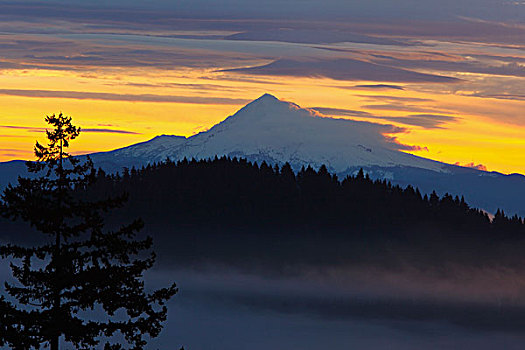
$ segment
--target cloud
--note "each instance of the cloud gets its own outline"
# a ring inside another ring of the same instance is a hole
[[[7,62],[6,68],[20,68],[58,69],[71,68],[82,69],[106,67],[154,67],[160,69],[173,69],[177,67],[194,67],[213,68],[243,64],[247,59],[251,59],[250,55],[239,52],[231,53],[226,49],[220,49],[210,50],[198,48],[187,48],[180,42],[165,42],[157,43],[153,40],[146,42],[142,41],[138,38],[128,39],[127,36],[122,35],[115,38],[110,35],[99,35],[98,41],[108,43],[105,47],[101,48],[86,40],[79,39],[73,48],[68,49],[63,55],[48,55],[49,51],[28,55],[27,52],[33,49],[31,45],[24,49],[21,47],[14,53],[17,63]],[[116,41],[120,41],[121,45],[110,45]]]
[[[515,94],[507,94],[505,93],[501,94],[497,94],[482,92],[478,92],[474,93],[459,93],[460,95],[467,96],[475,97],[488,98],[499,99],[504,100],[525,101],[525,95]]]
[[[491,54],[473,54],[468,56],[478,59],[481,59],[498,61],[514,63],[525,63],[525,57],[522,57],[514,55],[509,55],[503,54],[499,55]]]
[[[371,100],[383,100],[392,101],[413,102],[426,102],[435,101],[432,99],[425,98],[407,97],[398,96],[380,95],[356,95],[359,97],[365,98]]]
[[[421,73],[353,59],[340,59],[326,60],[315,59],[307,60],[285,59],[278,59],[268,64],[254,67],[241,68],[221,70],[225,72],[234,72],[246,74],[266,75],[273,76],[324,77],[339,80],[387,81],[391,82],[446,83],[452,83],[460,81],[457,78]]]
[[[43,35],[40,31],[38,36],[21,33],[16,29],[2,28],[0,20],[0,32],[4,31],[9,32],[9,36],[0,36],[0,48],[2,55],[0,62],[0,68],[7,69],[50,69],[59,70],[66,69],[87,70],[95,68],[118,67],[154,67],[158,69],[173,69],[177,67],[191,67],[212,68],[237,66],[253,62],[253,57],[251,53],[235,49],[244,45],[241,43],[230,45],[223,45],[225,41],[215,40],[179,40],[169,37],[141,32],[136,32],[125,28],[115,28],[116,33],[92,33],[92,27],[86,28],[78,35],[70,34],[67,23],[57,29],[58,33],[51,33]]]
[[[32,150],[28,150],[9,148],[0,148],[0,154],[7,157],[18,157],[29,154],[32,154]]]
[[[501,122],[518,125],[524,125],[525,120],[522,107],[521,102],[525,101],[525,86],[523,83],[523,78],[515,78],[499,76],[485,76],[470,80],[468,83],[461,83],[456,86],[449,85],[442,90],[432,90],[432,87],[425,91],[432,93],[439,93],[444,95],[453,94],[461,96],[464,101],[464,106],[460,106],[445,98],[439,103],[439,107],[450,111],[445,113],[475,114]],[[481,101],[480,98],[485,99],[493,99],[493,101]],[[464,97],[472,97],[471,101]]]
[[[410,45],[407,41],[394,40],[389,38],[375,37],[339,30],[308,29],[296,28],[279,28],[275,29],[254,31],[249,31],[238,33],[226,37],[223,39],[230,40],[261,41],[271,41],[297,43],[312,44],[349,42],[362,43],[381,45],[388,45],[405,46]],[[332,48],[317,47],[321,49],[331,50]]]
[[[22,138],[29,137],[31,136],[16,134],[17,135],[11,134],[0,134],[0,138]],[[0,128],[2,127],[4,126],[0,126]]]
[[[24,150],[9,148],[0,148],[0,152],[4,152],[21,153],[26,153],[26,151]]]
[[[323,107],[312,107],[311,109],[315,110],[323,114],[335,116],[345,116],[361,118],[379,119],[408,125],[421,127],[427,129],[436,129],[443,128],[444,124],[457,121],[460,119],[454,116],[437,114],[415,114],[403,116],[386,116],[376,115],[363,111],[359,111],[347,109]],[[423,150],[420,148],[411,148],[408,150]],[[414,147],[413,145],[408,147]]]
[[[401,86],[397,85],[385,84],[365,84],[361,85],[356,85],[350,88],[368,89],[375,90],[388,90],[392,89],[397,90],[403,90],[405,89]]]
[[[401,123],[407,125],[411,125],[421,127],[427,129],[442,129],[444,124],[457,121],[460,119],[458,117],[446,115],[426,114],[415,114],[411,115],[399,117],[380,117],[383,119],[387,120]]]
[[[438,37],[482,41],[494,43],[497,39],[509,41],[523,40],[523,29],[513,23],[523,23],[523,15],[507,2],[502,3],[492,0],[463,0],[439,5],[434,1],[426,0],[415,7],[412,0],[404,0],[394,2],[382,0],[370,1],[365,4],[334,0],[319,2],[311,1],[306,4],[301,0],[264,2],[229,0],[225,1],[218,7],[209,6],[208,0],[174,2],[159,0],[149,1],[146,9],[138,2],[113,1],[110,5],[99,1],[96,6],[88,6],[76,0],[67,3],[12,1],[2,3],[2,15],[7,21],[26,20],[29,24],[20,28],[30,32],[37,22],[37,31],[57,31],[57,21],[64,23],[67,18],[74,26],[89,29],[91,33],[104,32],[118,33],[119,29],[134,30],[163,31],[166,36],[166,31],[195,30],[224,30],[236,32],[247,32],[265,30],[276,30],[284,28],[339,31],[343,30],[365,36],[378,37],[384,40],[396,40],[401,36]],[[495,21],[472,21],[467,18],[491,18]],[[506,20],[512,24],[501,23]]]
[[[238,92],[244,89],[240,88],[235,88],[227,85],[211,84],[184,83],[133,83],[124,83],[124,85],[136,87],[167,88],[179,88],[195,90],[212,91],[219,91]],[[115,82],[107,85],[120,85],[122,84],[116,83]]]
[[[360,107],[368,109],[384,111],[401,111],[417,113],[445,113],[447,112],[433,107],[428,107],[417,105],[401,103],[388,103],[386,104],[375,104],[363,105]]]
[[[498,75],[520,77],[525,77],[525,66],[516,62],[506,63],[495,65],[494,64],[476,60],[469,60],[465,59],[460,61],[427,60],[415,59],[411,60],[388,57],[388,60],[376,60],[375,63],[381,63],[396,67],[408,69],[423,69],[435,71],[439,71],[459,73],[470,73],[481,74]]]
[[[248,77],[243,77],[236,74],[223,74],[225,75],[213,76],[202,76],[198,79],[217,81],[225,81],[245,83],[253,84],[278,85],[282,85],[282,83],[277,81],[273,81],[261,79],[256,79]]]
[[[21,69],[26,67],[22,64],[10,62],[4,61],[0,61],[0,69]]]
[[[407,151],[429,151],[428,147],[424,147],[416,145],[410,145],[404,144],[398,141],[397,137],[391,136],[385,136],[385,137],[388,141],[389,142],[396,145],[398,150]]]
[[[81,132],[96,133],[106,133],[129,134],[138,135],[142,133],[119,129],[97,128],[81,128]],[[0,128],[2,128],[24,130],[31,132],[45,132],[47,128],[39,127],[24,126],[8,125],[0,125]]]
[[[98,128],[82,128],[81,130],[82,132],[97,133],[108,133],[127,134],[140,135],[141,133],[125,130],[114,129]]]
[[[2,151],[2,155],[8,157],[17,157],[21,155],[23,153],[9,153],[11,152],[3,153]]]
[[[147,5],[141,2],[117,0],[110,2],[96,1],[97,6],[90,6],[79,0],[57,1],[31,1],[7,2],[2,5],[4,15],[13,17],[38,16],[57,19],[70,18],[77,20],[95,18],[109,22],[136,21],[141,24],[150,23],[155,19],[165,26],[173,23],[169,19],[182,18],[202,19],[215,18],[219,20],[248,19],[252,21],[266,18],[303,21],[332,21],[363,22],[363,19],[381,19],[381,24],[387,25],[389,20],[396,19],[401,22],[412,20],[428,21],[438,19],[458,22],[458,17],[462,16],[462,21],[472,25],[485,25],[488,19],[494,21],[511,18],[519,23],[520,13],[517,1],[469,0],[436,2],[429,0],[422,0],[415,3],[409,0],[401,0],[394,2],[383,0],[377,0],[359,3],[337,0],[329,0],[321,2],[314,1],[306,3],[300,0],[289,0],[285,1],[269,0],[263,2],[252,0],[226,0],[221,2],[221,6],[209,6],[209,0],[199,0],[176,2],[161,0],[148,1]],[[486,20],[470,23],[466,22],[466,18],[478,18]],[[447,26],[442,30],[448,30]]]
[[[46,129],[41,127],[22,126],[10,125],[0,125],[0,128],[15,129],[21,130],[25,130],[31,132],[45,132]]]
[[[323,107],[311,107],[308,109],[312,109],[322,114],[328,115],[345,116],[359,117],[366,118],[374,118],[375,116],[367,112],[363,111],[354,110],[337,108]]]
[[[40,90],[0,89],[0,95],[22,96],[26,97],[45,98],[55,98],[101,100],[119,101],[140,102],[182,103],[197,104],[218,104],[235,105],[247,103],[250,100],[237,98],[213,97],[189,96],[174,96],[166,95],[144,94],[127,94],[105,93],[90,92],[70,91]]]
[[[455,165],[465,167],[471,168],[484,171],[487,171],[487,167],[484,165],[480,163],[481,164],[476,164],[473,162],[464,164],[460,164],[460,162],[456,162]]]

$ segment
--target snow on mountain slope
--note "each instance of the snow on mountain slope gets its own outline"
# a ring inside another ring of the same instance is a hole
[[[292,103],[281,101],[273,96],[265,94],[209,130],[188,138],[161,136],[150,141],[107,153],[94,154],[93,158],[97,164],[134,157],[138,164],[163,160],[168,157],[173,160],[188,158],[211,158],[223,155],[277,163],[289,162],[296,168],[305,165],[319,166],[325,164],[332,172],[341,173],[352,167],[359,166],[367,167],[372,166],[386,167],[405,166],[420,168],[440,172],[446,172],[444,164],[404,153],[399,150],[400,145],[390,141],[382,134],[396,132],[396,127],[341,119],[327,118],[312,110],[302,108]]]
[[[98,161],[118,161],[122,159],[137,159],[146,162],[163,160],[167,157],[163,155],[172,153],[174,149],[175,149],[186,142],[187,138],[183,136],[159,135],[148,141],[139,143],[112,151],[99,153],[95,153],[91,156]]]

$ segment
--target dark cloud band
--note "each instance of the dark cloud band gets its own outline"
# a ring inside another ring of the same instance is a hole
[[[354,80],[373,81],[405,82],[410,83],[452,83],[460,81],[456,78],[431,74],[420,73],[408,70],[391,67],[353,59],[313,60],[303,61],[291,59],[279,59],[268,64],[259,66],[224,70],[222,71],[249,74],[276,76],[317,77],[324,77],[339,80],[345,80],[350,81]]]
[[[131,94],[102,93],[92,92],[67,91],[45,90],[30,90],[8,89],[0,89],[0,95],[19,96],[41,98],[64,98],[68,99],[93,100],[126,101],[133,102],[180,103],[199,104],[217,104],[236,105],[248,102],[246,99],[226,98],[222,97],[179,96],[175,96],[148,94],[141,94],[139,95]]]
[[[105,133],[124,134],[128,134],[137,135],[142,134],[137,132],[119,129],[97,128],[81,128],[82,132],[95,133]],[[45,132],[46,128],[26,126],[6,125],[0,125],[0,128],[12,129],[25,130],[31,132]]]
[[[386,121],[395,122],[407,125],[416,126],[428,129],[442,129],[444,124],[458,121],[460,118],[454,116],[438,114],[413,114],[405,116],[384,116],[376,115],[363,111],[359,111],[346,109],[323,107],[312,107],[311,109],[315,110],[323,114],[334,116],[344,116],[362,118],[380,119]]]

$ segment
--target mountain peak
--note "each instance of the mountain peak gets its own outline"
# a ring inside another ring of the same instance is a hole
[[[280,100],[271,94],[266,93],[249,103],[231,117],[235,120],[258,120],[279,119],[285,117],[289,114],[290,107],[295,104]],[[230,117],[225,120],[231,122]]]
[[[255,100],[256,101],[279,101],[279,99],[272,95],[268,93],[266,93],[264,94]]]
[[[247,106],[251,106],[266,105],[270,106],[273,105],[282,104],[283,102],[276,97],[270,94],[266,93],[249,103]]]

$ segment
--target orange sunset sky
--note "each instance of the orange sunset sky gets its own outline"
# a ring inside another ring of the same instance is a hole
[[[446,14],[434,20],[419,14],[385,19],[386,14],[377,15],[383,20],[360,17],[352,21],[322,17],[311,19],[310,13],[298,13],[292,18],[276,18],[265,12],[258,18],[227,17],[211,12],[194,20],[189,7],[184,10],[159,5],[141,15],[141,10],[120,3],[110,8],[81,6],[80,2],[64,9],[59,6],[11,3],[0,5],[0,161],[31,159],[34,141],[43,139],[44,115],[61,112],[70,115],[85,131],[72,147],[75,154],[112,150],[164,134],[189,136],[208,129],[265,92],[331,116],[401,126],[402,131],[393,135],[399,143],[410,146],[408,152],[443,162],[474,166],[504,173],[525,172],[525,26],[514,18],[476,18]],[[514,10],[524,11],[519,2]]]

